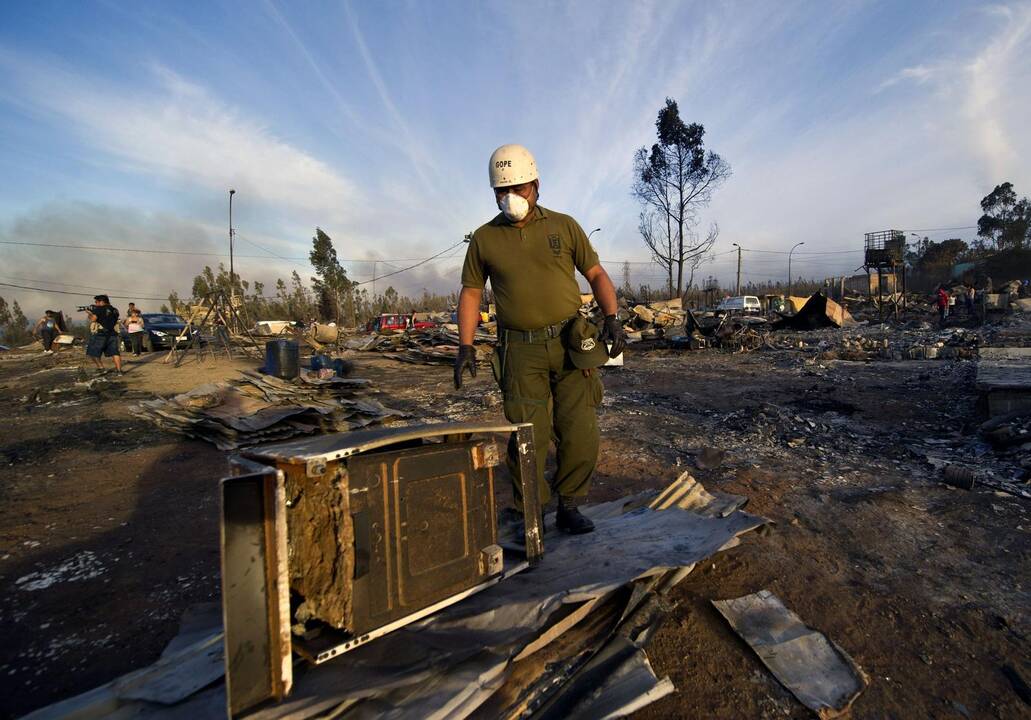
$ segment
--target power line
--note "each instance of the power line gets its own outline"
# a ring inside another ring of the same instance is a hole
[[[15,284],[0,282],[0,286],[54,294],[70,295],[81,297],[93,297],[92,293],[83,293],[43,288],[33,287]],[[116,299],[143,300],[147,300],[165,302],[167,298],[131,296],[108,295]]]
[[[141,290],[138,294],[137,291],[121,289],[114,289],[103,287],[89,286],[46,280],[27,278],[15,276],[7,276],[0,279],[11,281],[15,281],[47,285],[56,285],[65,288],[92,290],[98,291],[106,294],[115,293],[126,293],[127,295],[144,294]]]
[[[797,252],[793,254],[796,256],[814,256],[831,255],[850,254],[863,253],[865,250],[858,249],[856,250],[848,250],[815,252]],[[788,255],[790,251],[761,250],[759,249],[748,249],[742,248],[743,252],[767,254]]]
[[[246,237],[241,237],[238,232],[234,232],[235,237],[244,241],[274,257],[294,265],[294,260],[282,256],[252,241]]]
[[[145,249],[144,248],[93,246],[52,243],[0,240],[0,244],[22,246],[45,247],[106,252],[128,252],[150,254],[189,256],[201,256],[227,258],[228,254],[223,253],[199,251]],[[287,261],[307,261],[308,257],[296,257],[280,256],[246,239],[251,244],[280,259]],[[344,263],[361,263],[388,262],[382,259],[338,259]],[[236,258],[268,259],[267,255],[245,255],[233,254]],[[406,262],[421,259],[419,258],[392,258],[391,260],[397,262]]]
[[[978,226],[961,226],[957,227],[937,228],[932,228],[909,230],[906,232],[936,232],[945,231],[962,230],[977,229]]]
[[[430,257],[420,261],[410,266],[364,281],[356,283],[358,285],[366,284],[389,277],[396,275],[427,263],[435,259],[465,242],[464,238],[454,244]]]
[[[439,252],[414,264],[371,279],[355,283],[357,285],[366,284],[402,273],[430,262],[461,245],[465,241],[463,239]],[[92,297],[90,293],[75,292],[50,288],[43,288],[5,282],[0,282],[1,286],[40,292],[85,297]],[[106,290],[101,288],[42,280],[24,280],[30,282],[93,290]],[[140,295],[112,295],[105,293],[117,299],[130,299],[164,301],[168,298],[147,297]],[[29,244],[47,246],[59,246],[56,244],[28,243],[21,243],[10,241],[0,241],[9,244]],[[158,254],[175,253],[175,251],[150,251]],[[116,292],[130,292],[125,290]]]
[[[199,256],[228,257],[228,255],[218,253],[206,252],[161,250],[138,248],[123,248],[73,245],[69,244],[16,241],[0,241],[0,244],[23,246],[30,246],[113,252],[130,252],[150,254]],[[236,256],[243,257],[267,258],[263,256]]]

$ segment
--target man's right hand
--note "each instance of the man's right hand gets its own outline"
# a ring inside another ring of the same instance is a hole
[[[476,355],[474,345],[459,345],[459,349],[454,366],[454,382],[456,390],[461,388],[463,372],[467,367],[472,378],[476,376]]]

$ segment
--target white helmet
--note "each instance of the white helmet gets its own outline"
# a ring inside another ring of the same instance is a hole
[[[495,149],[490,158],[489,174],[491,187],[495,188],[522,184],[533,181],[539,178],[534,156],[523,146],[516,144],[507,144]]]

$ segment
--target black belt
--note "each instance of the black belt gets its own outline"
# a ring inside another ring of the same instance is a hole
[[[575,317],[575,315],[557,323],[545,327],[527,331],[510,329],[503,329],[504,337],[505,340],[514,340],[525,343],[541,343],[552,339],[559,338],[566,327]]]

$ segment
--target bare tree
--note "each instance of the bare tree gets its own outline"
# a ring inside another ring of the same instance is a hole
[[[653,260],[667,272],[667,290],[671,296],[673,292],[673,264],[672,259],[674,249],[671,236],[668,230],[670,219],[668,213],[664,217],[653,208],[647,208],[640,213],[639,226],[639,231],[644,242],[651,252]],[[662,226],[662,222],[666,223],[666,230]]]
[[[642,147],[635,154],[632,193],[643,205],[639,229],[643,239],[655,259],[667,272],[668,284],[672,295],[674,268],[676,269],[676,296],[682,295],[685,264],[693,273],[692,260],[708,252],[716,238],[711,231],[704,240],[693,233],[698,211],[709,204],[713,192],[731,176],[730,165],[714,152],[705,150],[703,141],[704,127],[696,122],[688,125],[683,122],[676,102],[668,97],[656,120],[658,142],[649,149]]]
[[[703,263],[713,260],[709,254],[719,234],[719,226],[713,221],[705,238],[699,239],[696,233],[692,233],[692,247],[689,251],[685,261],[689,269],[689,277],[685,288],[685,292],[692,288],[695,273]]]

